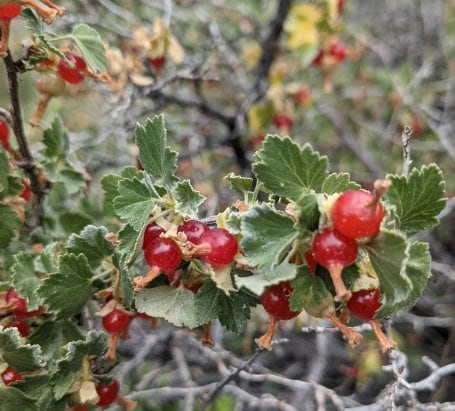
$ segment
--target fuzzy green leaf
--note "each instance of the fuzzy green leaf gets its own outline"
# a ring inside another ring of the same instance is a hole
[[[125,224],[120,230],[118,234],[119,246],[118,251],[128,259],[133,254],[138,247],[138,241],[140,241],[140,235],[139,237],[140,232],[135,230],[129,224]]]
[[[93,223],[94,219],[89,215],[76,211],[67,211],[59,214],[59,220],[60,224],[66,233],[69,234],[79,232],[86,226]]]
[[[29,342],[33,344],[40,344],[42,351],[42,356],[45,361],[49,361],[53,360],[55,361],[60,358],[60,349],[69,342],[83,339],[83,335],[77,325],[73,322],[69,320],[63,321],[50,321],[43,324],[29,337]]]
[[[105,54],[105,50],[100,36],[96,30],[85,24],[77,24],[73,29],[71,36],[80,50],[88,66],[96,73],[107,71],[108,62]]]
[[[236,280],[238,287],[244,286],[257,294],[261,294],[265,286],[279,282],[286,279],[290,279],[294,277],[296,273],[296,266],[288,262],[286,258],[294,240],[296,239],[299,233],[294,227],[294,222],[284,214],[271,208],[266,205],[252,207],[244,217],[241,224],[241,230],[242,236],[241,247],[244,251],[250,265],[256,269],[260,276],[245,277],[241,277]],[[258,277],[262,277],[262,281],[255,281]]]
[[[326,298],[328,291],[324,281],[322,278],[313,274],[307,266],[298,267],[298,272],[296,277],[291,282],[294,291],[293,292],[290,299],[290,308],[294,311],[300,311],[310,305],[319,304]]]
[[[61,350],[63,354],[62,359],[57,362],[57,371],[53,379],[54,391],[54,396],[57,400],[64,397],[74,382],[80,378],[80,373],[82,369],[84,361],[89,359],[89,357],[102,355],[106,351],[108,343],[106,333],[92,330],[87,335],[86,339],[77,341],[70,342],[64,346]]]
[[[407,251],[408,256],[405,262],[404,273],[409,279],[411,284],[406,296],[392,305],[387,301],[384,302],[382,307],[376,312],[376,317],[380,318],[395,315],[409,311],[416,302],[421,296],[431,274],[431,256],[429,252],[429,247],[427,243],[418,242],[410,244],[410,245]]]
[[[216,319],[227,329],[238,334],[243,331],[247,322],[250,318],[250,314],[251,308],[258,304],[258,299],[253,297],[242,290],[238,292],[231,292],[228,297],[225,292],[218,288],[215,283],[208,280],[196,295],[196,304],[198,313],[199,323],[204,324]]]
[[[408,299],[413,289],[413,283],[406,271],[406,264],[408,257],[408,249],[409,245],[404,235],[397,231],[383,230],[380,234],[374,241],[367,245],[367,249],[371,263],[378,277],[382,296],[381,301],[383,305],[381,312],[382,315],[386,314],[390,315],[400,310],[401,303]]]
[[[228,181],[230,184],[230,188],[241,193],[247,192],[251,190],[252,188],[253,183],[253,179],[248,177],[244,177],[233,174],[235,173],[231,173],[226,176],[225,176],[224,180]]]
[[[91,225],[84,228],[80,234],[73,234],[69,237],[66,248],[67,254],[82,254],[86,257],[91,268],[95,268],[99,266],[104,258],[112,255],[114,248],[111,242],[107,241],[106,238],[108,231],[105,227],[98,227]]]
[[[123,267],[121,261],[121,257],[117,251],[113,256],[113,263],[120,273],[120,283],[122,290],[122,302],[124,307],[128,310],[132,308],[134,300],[134,291],[133,284],[131,278],[128,274],[127,270]]]
[[[43,134],[43,142],[46,148],[43,153],[46,157],[50,158],[54,157],[59,158],[64,158],[69,148],[69,139],[67,133],[65,132],[63,123],[61,117],[57,117],[52,123],[51,128],[46,129]]]
[[[9,172],[9,162],[5,151],[1,148],[0,149],[0,198],[3,198],[8,191],[9,187],[9,180],[8,176]]]
[[[327,176],[328,161],[326,156],[321,156],[316,152],[307,144],[302,148],[289,138],[284,138],[274,135],[267,135],[262,147],[255,155],[255,161],[252,166],[255,174],[258,179],[264,186],[268,190],[273,194],[293,200],[297,200],[304,192],[310,189],[318,190]]]
[[[0,224],[0,248],[6,248],[13,239],[14,238],[15,230],[21,226],[21,221],[9,205],[0,204],[0,220],[3,224]]]
[[[0,390],[0,409],[6,411],[14,411],[18,410],[23,411],[41,411],[36,403],[36,399],[26,395],[20,390],[14,387],[2,387]]]
[[[74,194],[84,188],[86,183],[84,177],[82,173],[74,169],[72,165],[66,161],[64,162],[57,162],[54,164],[49,163],[45,165],[45,170],[50,181],[54,183],[61,183],[65,189],[68,194]]]
[[[296,203],[296,211],[298,215],[299,225],[304,229],[308,230],[313,231],[317,229],[319,225],[320,214],[318,202],[318,198],[314,192],[305,192],[299,198]]]
[[[139,159],[145,171],[156,179],[156,183],[168,189],[178,180],[174,174],[177,168],[177,153],[171,150],[167,145],[167,133],[163,116],[159,115],[147,120],[145,125],[137,124],[135,129],[136,141],[139,151]]]
[[[123,179],[119,181],[118,188],[119,196],[114,198],[114,208],[119,217],[127,220],[132,227],[138,232],[147,221],[155,203],[149,188],[137,178],[132,179]]]
[[[6,329],[0,330],[0,361],[4,361],[6,363],[18,372],[28,372],[36,370],[42,366],[41,349],[39,345],[33,345],[26,343],[25,339],[21,337],[16,327]]]
[[[195,295],[190,291],[183,287],[175,288],[167,286],[159,286],[154,288],[144,289],[136,295],[136,305],[138,312],[143,312],[150,316],[163,318],[169,322],[179,327],[184,326],[190,328],[194,328],[202,324],[199,319],[195,301]]]
[[[438,223],[438,215],[444,208],[446,201],[444,197],[445,193],[445,184],[442,172],[437,165],[433,164],[418,169],[413,169],[408,177],[404,176],[388,175],[387,178],[391,180],[392,184],[387,193],[387,200],[396,207],[396,211],[400,222],[400,229],[409,233],[413,233],[436,226]]]
[[[93,274],[85,255],[81,254],[77,255],[73,254],[64,254],[59,259],[59,271],[51,274],[43,281],[37,292],[44,304],[48,306],[50,312],[54,312],[59,320],[63,320],[71,317],[79,313],[83,307],[92,296],[92,289],[91,278]]]
[[[359,189],[360,185],[355,182],[351,181],[349,173],[332,173],[326,177],[323,183],[321,188],[321,192],[327,194],[331,194],[343,192],[347,190],[354,189]]]
[[[35,267],[35,271],[39,273],[48,274],[57,271],[57,265],[56,265],[58,253],[57,250],[57,243],[55,242],[47,245],[44,249],[35,259],[34,263]]]
[[[184,217],[191,218],[196,218],[197,216],[199,206],[205,201],[205,197],[198,192],[193,189],[189,180],[185,180],[177,183],[172,191],[176,202],[175,210],[179,213]]]
[[[22,298],[26,298],[27,302],[27,306],[29,311],[37,309],[40,305],[40,301],[36,293],[36,290],[41,283],[40,279],[36,275],[34,262],[35,256],[24,252],[20,252],[15,257],[16,262],[12,268],[13,274],[12,284]]]

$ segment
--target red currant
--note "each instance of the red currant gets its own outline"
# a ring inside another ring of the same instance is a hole
[[[162,70],[166,63],[166,58],[165,56],[161,56],[159,57],[153,58],[149,58],[148,61],[151,67],[158,71],[158,72]]]
[[[294,98],[296,103],[301,104],[308,104],[311,100],[311,95],[309,90],[305,88],[302,88],[295,93]]]
[[[293,291],[292,287],[288,281],[285,281],[278,284],[268,287],[261,296],[261,303],[266,311],[274,321],[291,319],[299,314],[299,312],[292,311],[289,307],[289,299]]]
[[[159,237],[150,242],[144,252],[145,259],[150,266],[159,268],[161,272],[168,273],[172,272],[180,265],[182,258],[182,254],[176,243],[171,238]]]
[[[97,385],[96,389],[99,397],[99,402],[98,400],[97,406],[103,407],[111,405],[117,398],[120,390],[120,383],[116,380],[111,381],[113,382],[107,384],[101,383]]]
[[[273,119],[273,123],[276,128],[280,130],[289,130],[292,126],[293,122],[290,116],[284,113],[278,113],[274,115]]]
[[[201,236],[210,229],[203,223],[199,221],[195,220],[187,220],[180,226],[178,231],[186,234],[187,240],[195,244],[200,244]]]
[[[31,200],[32,194],[31,188],[29,184],[24,180],[22,178],[21,182],[23,189],[19,195],[19,197],[23,198],[26,202],[29,202]]]
[[[0,20],[4,20],[9,21],[13,19],[18,16],[21,12],[21,6],[17,4],[13,3],[10,3],[3,6],[0,6]]]
[[[6,122],[2,120],[0,120],[0,144],[5,148],[3,149],[8,150],[10,149],[9,140],[9,130],[8,126]]]
[[[380,292],[378,288],[368,290],[362,290],[353,292],[351,297],[347,303],[347,307],[352,314],[357,317],[366,321],[372,321],[376,312],[382,305],[379,301],[380,297]]]
[[[200,244],[208,244],[210,249],[208,252],[201,254],[201,259],[212,265],[222,265],[231,263],[238,251],[238,243],[236,237],[224,228],[214,228],[203,233],[200,240]]]
[[[325,268],[330,269],[331,266],[339,264],[344,267],[351,265],[356,259],[358,251],[358,246],[355,240],[345,236],[332,228],[325,228],[314,236],[312,244],[312,253],[315,260]]]
[[[346,236],[354,239],[372,236],[377,234],[384,215],[384,210],[382,205],[372,193],[364,190],[348,190],[341,194],[336,201],[332,209],[331,217],[336,230]]]
[[[316,271],[317,261],[315,260],[311,251],[308,251],[304,253],[305,260],[312,273],[315,273]]]
[[[321,48],[313,60],[311,64],[314,66],[321,66],[323,62],[325,53],[324,52]]]
[[[347,51],[346,47],[342,42],[338,41],[330,47],[329,51],[329,55],[334,58],[335,61],[339,63],[343,61],[344,61],[347,56]]]
[[[70,53],[65,54],[66,60],[64,59],[60,60],[57,68],[58,72],[62,79],[69,83],[74,84],[81,83],[84,79],[85,73],[87,66],[83,58],[76,54]]]
[[[20,373],[16,372],[13,368],[9,367],[4,371],[2,372],[1,377],[4,384],[7,385],[19,381],[23,379],[23,377]]]
[[[159,237],[161,234],[165,232],[166,231],[155,222],[152,222],[146,226],[144,233],[144,237],[143,242],[142,249],[145,250],[152,240]]]
[[[20,297],[16,290],[14,288],[10,287],[7,292],[5,300],[8,305],[13,304],[15,304],[15,308],[13,308],[13,312],[16,316],[21,317],[26,317],[28,313],[27,308],[27,303],[25,299]]]
[[[125,331],[128,327],[131,320],[130,316],[122,310],[118,309],[113,309],[110,313],[103,317],[102,322],[104,328],[107,332],[112,333],[121,333]]]
[[[18,329],[19,333],[22,337],[26,337],[29,336],[30,332],[30,329],[27,323],[24,319],[17,318],[15,317],[12,321],[10,325],[10,327],[15,327]]]

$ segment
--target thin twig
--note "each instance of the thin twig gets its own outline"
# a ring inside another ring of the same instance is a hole
[[[410,154],[410,142],[412,135],[412,129],[408,126],[404,126],[401,136],[403,151],[403,158],[402,173],[404,176],[408,176],[412,162]]]

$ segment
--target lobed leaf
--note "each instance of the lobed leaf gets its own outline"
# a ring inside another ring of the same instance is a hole
[[[328,161],[326,156],[321,156],[316,152],[307,144],[302,148],[289,138],[282,138],[276,135],[267,135],[262,147],[255,155],[255,161],[252,166],[253,171],[257,178],[264,186],[268,190],[273,194],[293,200],[297,200],[305,191],[312,189],[319,189],[327,176]]]
[[[205,201],[205,197],[198,192],[193,189],[189,180],[177,182],[172,191],[174,197],[176,201],[175,211],[179,213],[184,217],[189,218],[196,218],[197,216],[199,206]]]
[[[433,164],[418,169],[414,168],[408,176],[387,175],[387,178],[391,180],[392,184],[387,193],[386,198],[391,204],[395,206],[401,229],[411,234],[426,229],[436,226],[439,222],[437,216],[444,208],[446,201],[444,197],[445,193],[445,184],[442,172],[437,165]]]
[[[359,189],[360,185],[355,182],[351,181],[349,173],[332,173],[327,176],[322,184],[321,192],[329,195],[346,191],[352,189]]]
[[[36,403],[36,399],[32,397],[26,395],[20,390],[14,387],[0,387],[0,409],[6,411],[10,410],[33,411],[41,411],[41,410]]]
[[[42,365],[41,349],[39,345],[32,345],[26,342],[26,340],[20,336],[17,328],[13,327],[0,330],[0,360],[6,363],[18,372],[28,372],[33,371],[41,367]]]
[[[50,158],[54,157],[59,158],[64,158],[68,152],[69,148],[69,139],[67,133],[65,132],[62,119],[60,117],[56,117],[52,123],[51,127],[46,129],[43,134],[43,142],[46,148],[43,153],[46,157]]]
[[[108,62],[105,54],[105,50],[99,33],[94,29],[85,24],[79,24],[75,25],[71,34],[72,39],[74,40],[81,52],[87,65],[96,73],[107,71]]]
[[[3,224],[0,224],[0,248],[6,248],[10,243],[13,239],[15,235],[15,230],[21,226],[21,221],[18,216],[9,205],[0,204],[0,220]]]
[[[314,275],[308,267],[304,266],[298,268],[297,276],[291,281],[293,292],[290,299],[290,309],[294,311],[302,311],[305,307],[316,304],[320,304],[326,297],[329,292],[324,281],[321,277]]]
[[[12,268],[13,273],[12,282],[13,285],[21,297],[26,298],[27,302],[27,306],[29,311],[37,309],[40,305],[40,301],[36,293],[37,289],[41,283],[41,280],[37,277],[34,264],[35,256],[24,252],[20,252],[15,257],[16,262]]]

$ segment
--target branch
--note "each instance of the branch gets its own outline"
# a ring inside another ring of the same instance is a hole
[[[38,169],[35,164],[27,142],[23,126],[23,121],[19,95],[19,85],[17,73],[18,71],[17,65],[14,61],[9,50],[5,58],[3,59],[7,74],[11,108],[11,124],[18,144],[21,160],[18,164],[28,174],[32,191],[35,195],[34,206],[34,211],[37,221],[37,225],[43,225],[44,213],[42,202],[45,193],[42,186]]]

